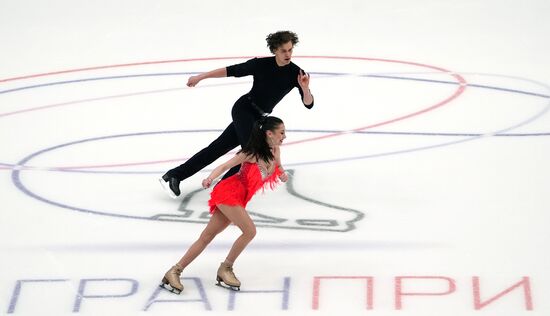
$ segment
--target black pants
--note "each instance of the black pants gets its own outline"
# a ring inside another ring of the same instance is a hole
[[[232,109],[232,118],[233,120],[217,139],[205,148],[198,152],[183,164],[175,168],[168,171],[168,174],[180,180],[183,180],[193,175],[207,166],[226,153],[240,145],[244,146],[249,140],[254,123],[263,115],[251,104],[251,102],[246,94],[236,101]],[[227,178],[239,171],[240,166],[238,165],[228,171],[223,178]]]

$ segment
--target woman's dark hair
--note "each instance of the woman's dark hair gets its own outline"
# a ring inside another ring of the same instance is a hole
[[[263,160],[267,162],[274,159],[274,157],[266,138],[266,132],[270,131],[274,132],[283,122],[281,119],[273,116],[266,116],[255,122],[252,132],[251,136],[246,146],[243,147],[239,152],[252,156],[257,160]]]
[[[277,31],[279,32],[269,34],[266,38],[267,44],[267,46],[273,54],[280,46],[281,46],[286,43],[291,42],[292,42],[293,46],[297,44],[299,42],[298,37],[294,32],[288,31]]]

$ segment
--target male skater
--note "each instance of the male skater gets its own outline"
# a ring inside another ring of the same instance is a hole
[[[279,31],[266,36],[267,45],[274,57],[254,58],[243,63],[217,69],[188,78],[187,86],[192,87],[196,86],[201,80],[209,78],[253,76],[253,84],[251,90],[236,101],[232,109],[232,121],[219,137],[206,147],[197,153],[183,164],[166,172],[159,180],[170,196],[174,198],[180,195],[179,185],[181,181],[193,175],[239,145],[245,146],[249,139],[254,123],[263,116],[269,115],[283,97],[297,86],[303,105],[310,110],[314,104],[314,99],[309,88],[310,76],[299,67],[291,61],[294,46],[298,43],[298,38],[295,33],[288,31]],[[228,177],[239,171],[240,166],[237,165],[228,171],[223,178]]]

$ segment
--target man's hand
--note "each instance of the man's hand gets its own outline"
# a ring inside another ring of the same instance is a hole
[[[188,87],[194,87],[202,80],[199,75],[195,75],[197,76],[193,76],[189,77],[187,84]]]
[[[300,86],[304,92],[309,90],[309,86],[310,76],[302,70],[300,70],[300,72],[298,75],[297,79]]]

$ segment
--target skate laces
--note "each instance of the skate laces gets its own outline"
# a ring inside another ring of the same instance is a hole
[[[230,275],[232,277],[235,279],[237,279],[236,276],[233,271],[233,267],[231,266],[232,267],[227,267],[227,271]]]
[[[176,275],[180,276],[183,270],[180,266],[176,265],[175,265],[173,270]]]

